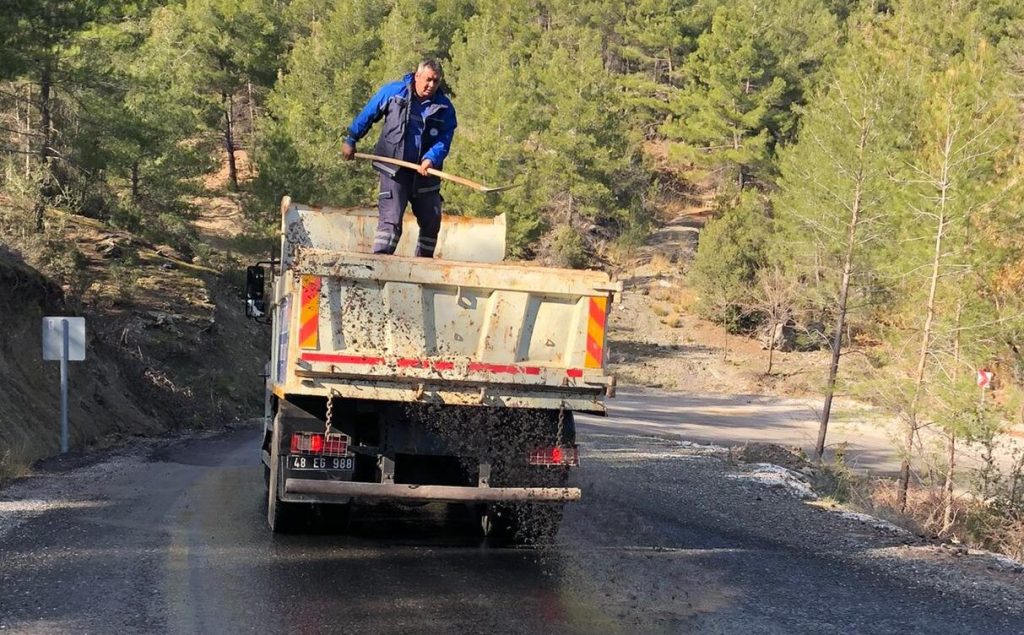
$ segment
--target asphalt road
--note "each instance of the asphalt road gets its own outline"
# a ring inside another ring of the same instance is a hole
[[[0,632],[7,633],[638,633],[1024,633],[1024,607],[1013,598],[983,603],[955,591],[917,582],[913,571],[896,570],[867,554],[907,541],[809,506],[782,491],[730,476],[736,468],[671,442],[581,426],[584,464],[575,476],[585,500],[569,509],[555,545],[537,549],[495,549],[482,545],[471,521],[443,506],[358,508],[347,534],[325,525],[310,535],[273,536],[266,527],[257,429],[238,429],[207,438],[139,445],[97,457],[50,462],[34,476],[0,491]]]

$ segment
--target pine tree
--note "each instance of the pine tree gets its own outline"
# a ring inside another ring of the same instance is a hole
[[[496,16],[480,15],[472,18],[465,25],[464,39],[453,46],[451,63],[448,70],[460,123],[446,168],[456,173],[470,175],[486,183],[527,183],[527,187],[522,187],[497,195],[483,197],[476,193],[460,188],[445,188],[446,204],[451,211],[472,216],[485,216],[503,213],[508,214],[509,238],[513,254],[536,238],[541,227],[527,164],[527,146],[529,137],[536,130],[535,123],[538,101],[535,84],[530,78],[527,66],[529,57],[515,46],[514,38],[502,31]]]
[[[964,302],[974,303],[985,298],[968,298],[959,292],[967,275],[992,275],[993,270],[979,264],[975,254],[986,250],[986,237],[977,235],[981,223],[1005,202],[1000,200],[1008,185],[1006,170],[1020,132],[1015,115],[1016,105],[1007,96],[1006,74],[986,41],[975,36],[974,47],[950,58],[950,63],[928,74],[915,131],[916,148],[906,178],[912,197],[909,202],[912,221],[905,228],[907,278],[913,286],[906,289],[904,297],[916,300],[922,320],[916,324],[917,346],[916,365],[911,374],[912,389],[902,414],[906,427],[898,502],[903,508],[909,483],[913,442],[923,418],[935,413],[935,403],[930,403],[928,386],[937,360],[954,348],[959,359],[974,357],[971,351],[962,351],[963,340],[957,336],[962,330]],[[967,19],[960,23],[964,29],[970,29],[974,20]]]
[[[273,0],[189,0],[178,13],[182,31],[178,46],[184,46],[182,63],[189,69],[187,80],[195,92],[205,98],[205,116],[210,127],[221,131],[232,189],[238,190],[238,181],[235,152],[239,145],[236,101],[243,91],[251,101],[254,97],[252,87],[268,87],[275,76],[284,44],[278,10]]]
[[[103,21],[119,14],[123,2],[101,3],[94,0],[13,0],[4,10],[4,26],[0,28],[0,72],[0,79],[26,78],[35,85],[33,111],[38,114],[38,123],[33,134],[38,137],[38,154],[43,174],[34,211],[35,225],[42,231],[45,208],[52,196],[59,190],[60,175],[55,167],[59,143],[55,136],[57,85],[63,83],[64,64],[80,32],[92,21]]]
[[[468,22],[465,43],[453,47],[452,74],[460,123],[449,165],[450,169],[501,183],[517,180],[523,187],[483,200],[478,194],[450,189],[446,193],[451,209],[470,214],[509,212],[510,252],[514,255],[530,254],[544,229],[567,224],[578,233],[610,226],[621,230],[639,221],[642,213],[639,196],[648,186],[638,160],[638,140],[621,123],[625,107],[614,76],[602,66],[600,33],[585,27],[574,26],[559,13],[532,13],[524,6],[528,20],[511,20],[507,12],[485,12]]]
[[[677,141],[670,148],[670,154],[679,161],[708,171],[718,182],[734,181],[741,190],[751,177],[764,177],[772,172],[772,157],[776,144],[788,138],[796,119],[794,107],[802,102],[804,93],[812,86],[816,71],[838,45],[838,33],[834,18],[818,2],[795,0],[767,5],[750,0],[723,6],[716,11],[710,29],[700,36],[696,50],[687,60],[683,70],[687,83],[672,104],[672,116],[662,130],[670,140]]]
[[[336,5],[329,15],[311,25],[309,35],[297,41],[289,53],[284,72],[267,98],[272,117],[260,132],[260,174],[254,187],[264,207],[274,208],[275,200],[288,193],[298,200],[324,204],[355,205],[372,200],[373,172],[361,164],[342,164],[340,148],[352,119],[379,87],[380,77],[372,65],[380,49],[379,27],[387,18],[389,8],[385,3],[358,0]]]
[[[757,317],[749,314],[748,308],[757,301],[755,288],[759,273],[768,263],[768,252],[773,226],[765,200],[757,191],[744,191],[735,202],[729,201],[701,231],[699,248],[694,260],[691,279],[699,294],[698,309],[704,316],[725,325],[730,332],[747,331]]]
[[[374,71],[380,83],[392,81],[416,69],[418,63],[424,59],[441,56],[440,45],[437,38],[429,29],[429,19],[433,9],[429,4],[418,0],[395,0],[387,17],[381,25],[378,34],[380,49],[374,59]]]
[[[901,89],[909,80],[872,38],[870,24],[859,26],[838,65],[805,113],[796,143],[781,154],[781,175],[775,208],[781,230],[775,249],[779,261],[786,262],[791,276],[808,281],[804,293],[804,305],[816,319],[832,315],[831,356],[816,451],[819,461],[823,452],[846,326],[851,304],[870,305],[872,296],[879,293],[875,268],[885,250],[884,242],[896,225],[890,211],[896,188],[889,176],[905,151],[905,132],[909,119]]]

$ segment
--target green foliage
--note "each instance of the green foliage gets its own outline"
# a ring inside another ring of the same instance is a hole
[[[691,274],[691,280],[699,292],[698,308],[704,316],[723,324],[732,332],[747,331],[753,326],[748,310],[758,272],[766,263],[768,244],[772,231],[772,223],[762,197],[754,192],[743,192],[735,202],[727,204],[719,216],[709,222],[701,232],[700,243]]]
[[[268,98],[268,107],[275,122],[258,140],[262,161],[260,181],[264,179],[263,168],[273,178],[293,174],[316,174],[312,182],[291,183],[289,189],[307,189],[311,202],[351,205],[369,202],[373,184],[373,173],[363,164],[342,165],[340,147],[349,123],[384,79],[372,67],[381,45],[378,29],[388,16],[389,6],[385,3],[358,0],[335,5],[328,17],[311,25],[310,34],[296,42],[287,60],[287,71],[278,80]],[[262,183],[256,186],[258,192],[272,192],[278,186]],[[263,208],[275,209],[279,201],[262,200]],[[283,155],[268,150],[286,148]]]
[[[580,234],[568,226],[563,225],[554,231],[553,240],[553,247],[558,266],[577,269],[585,267],[588,262],[588,257],[585,244]]]
[[[672,103],[672,116],[662,129],[667,138],[677,141],[671,148],[671,155],[679,162],[707,170],[721,182],[733,180],[742,188],[752,175],[763,179],[773,173],[771,161],[776,144],[789,138],[796,120],[795,106],[801,103],[804,94],[813,84],[816,71],[838,45],[838,32],[833,16],[818,2],[799,0],[766,4],[748,0],[718,8],[710,28],[699,37],[696,51],[687,59],[684,69],[686,84]]]
[[[506,26],[507,16],[484,14],[469,20],[464,42],[453,45],[452,72],[460,123],[448,168],[455,172],[472,174],[489,183],[520,182],[523,187],[489,199],[464,190],[451,189],[445,193],[451,209],[467,215],[507,214],[509,219],[509,250],[514,255],[528,255],[536,238],[550,225],[583,222],[612,227],[619,234],[639,222],[643,214],[642,197],[650,183],[640,159],[639,139],[618,123],[626,108],[615,76],[603,68],[600,33],[585,27],[539,29],[530,23]]]
[[[908,108],[908,88],[913,82],[904,68],[892,65],[890,57],[857,26],[842,56],[804,113],[797,142],[781,152],[779,188],[773,199],[779,230],[771,247],[772,261],[784,266],[792,278],[803,281],[800,303],[810,320],[847,312],[849,304],[868,311],[891,291],[879,275],[879,266],[887,266],[898,251],[891,240],[898,220],[891,215],[900,190],[890,175],[908,151],[907,131],[913,117]],[[847,296],[843,296],[844,272],[848,265]],[[840,298],[845,298],[846,305],[839,306]]]
[[[958,21],[959,29],[926,23],[928,15],[908,15],[892,26],[941,45],[933,51],[910,58],[922,79],[911,132],[912,150],[900,173],[906,198],[902,225],[897,233],[902,255],[891,263],[894,273],[900,276],[900,308],[922,352],[922,371],[929,381],[940,383],[958,375],[973,375],[972,368],[992,358],[1000,333],[1021,323],[1021,305],[1015,294],[1008,294],[992,284],[995,274],[1008,264],[1021,260],[1020,248],[1005,239],[1019,227],[1019,198],[1013,175],[1021,129],[1007,69],[978,30],[978,14],[968,11]],[[958,408],[933,399],[917,401],[935,416]],[[890,334],[897,343],[905,341],[905,334],[894,331]]]

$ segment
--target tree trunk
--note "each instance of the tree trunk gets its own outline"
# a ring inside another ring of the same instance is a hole
[[[43,172],[34,211],[36,230],[41,232],[44,228],[44,217],[46,208],[51,177],[51,139],[52,135],[51,126],[51,69],[47,64],[43,69],[40,79],[40,130],[41,142],[40,155],[43,165]]]
[[[255,128],[256,124],[256,108],[254,102],[254,98],[251,81],[247,81],[248,103],[248,108],[250,120],[249,125],[249,135],[250,143],[248,144],[250,156],[250,165],[252,165],[251,160],[251,152],[254,144],[252,140],[255,136],[256,132]]]
[[[137,205],[139,203],[140,193],[140,169],[138,160],[133,162],[131,169],[131,198],[133,203]]]
[[[943,495],[943,501],[944,507],[942,533],[946,533],[952,525],[953,507],[953,490],[955,459],[955,452],[956,436],[954,432],[950,431],[948,435],[947,454],[947,464]]]
[[[227,156],[229,176],[229,186],[232,191],[239,191],[235,155],[235,147],[233,125],[233,101],[231,95],[226,92],[222,92],[222,97],[225,115],[225,126],[224,133],[225,145]]]
[[[905,455],[901,464],[897,501],[900,511],[905,511],[910,474],[910,462],[913,440],[917,429],[918,409],[923,386],[936,310],[936,301],[938,281],[940,275],[944,235],[947,222],[946,207],[949,186],[948,175],[952,145],[952,137],[948,132],[945,142],[942,170],[939,182],[938,217],[934,246],[932,268],[929,285],[929,292],[926,307],[926,318],[922,332],[913,396],[907,419],[908,428],[905,440]]]
[[[771,375],[773,364],[773,354],[775,346],[775,337],[777,328],[777,324],[773,321],[770,327],[769,335],[768,360],[766,375]]]
[[[822,460],[840,360],[842,339],[847,311],[850,282],[852,276],[854,256],[863,197],[864,167],[864,156],[869,128],[867,117],[862,114],[861,123],[861,133],[858,145],[858,165],[853,196],[842,275],[831,353],[830,365],[815,451],[817,462]]]
[[[26,89],[24,127],[23,149],[25,165],[25,175],[26,179],[30,177],[31,173],[31,162],[32,112],[31,106],[32,94],[32,84],[27,82]]]
[[[52,139],[51,110],[51,74],[50,70],[47,66],[42,73],[40,81],[40,134],[42,138],[42,144],[40,148],[40,156],[44,164],[48,166],[52,151],[51,147]]]
[[[948,432],[947,459],[947,465],[943,490],[943,522],[942,533],[947,532],[952,525],[955,453],[956,433],[952,429]],[[954,383],[958,380],[960,372],[960,358],[961,352],[960,329],[963,306],[963,302],[960,298],[957,303],[955,326],[953,377]]]

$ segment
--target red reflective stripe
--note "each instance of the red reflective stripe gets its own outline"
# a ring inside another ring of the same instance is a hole
[[[602,343],[592,339],[587,341],[587,352],[596,360],[601,360],[603,353],[603,348]]]
[[[354,364],[377,365],[385,364],[386,360],[382,357],[375,357],[317,353],[301,353],[301,359],[312,362],[322,362],[340,364]],[[468,365],[468,372],[481,372],[511,374],[522,374],[534,376],[542,375],[543,369],[539,367],[473,362]],[[409,358],[403,358],[396,361],[397,366],[401,368],[432,368],[439,371],[448,371],[455,370],[455,363],[450,361],[432,361]],[[578,376],[582,376],[581,370]]]
[[[590,319],[603,330],[605,328],[606,318],[606,301],[599,301],[596,299],[591,299],[589,311]]]
[[[313,362],[323,362],[343,364],[364,364],[369,365],[384,364],[385,360],[381,357],[373,357],[314,353],[302,353],[301,359]]]
[[[319,298],[321,287],[321,278],[317,276],[303,276],[302,281],[301,297],[304,304]]]
[[[420,368],[425,369],[432,368],[436,370],[455,370],[455,363],[448,361],[432,361],[425,359],[403,358],[397,361],[398,368]]]
[[[582,369],[567,369],[566,373],[568,377],[577,378],[581,378],[584,373]]]
[[[299,336],[299,341],[302,343],[306,343],[311,337],[315,337],[318,333],[318,319],[312,319],[312,320],[303,324],[300,329]]]
[[[521,367],[513,365],[492,364],[477,362],[468,364],[468,372],[487,372],[492,373],[515,374],[540,375],[542,371],[540,367]]]

